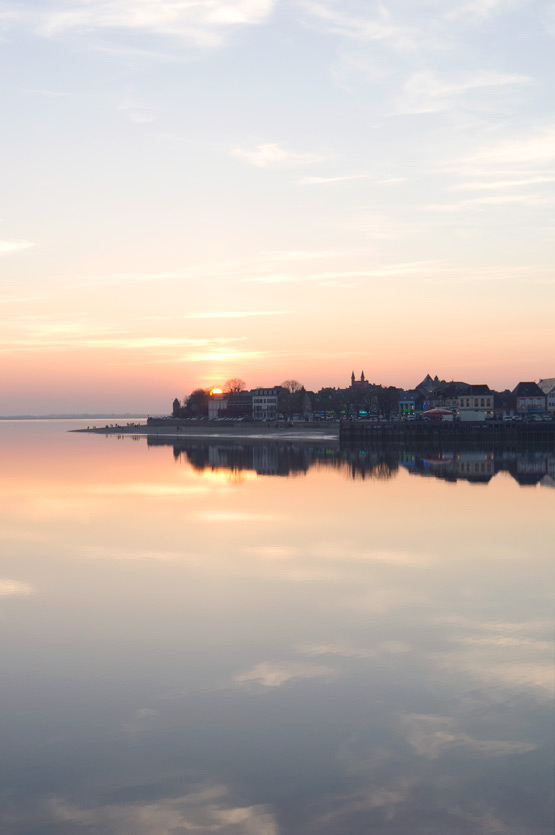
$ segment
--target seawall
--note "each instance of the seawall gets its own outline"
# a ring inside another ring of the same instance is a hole
[[[360,421],[345,421],[341,423],[339,431],[340,443],[345,444],[358,444],[372,446],[393,446],[415,448],[431,445],[439,449],[478,448],[514,450],[512,449],[536,447],[555,449],[555,422],[551,421],[532,422],[502,421],[470,422],[437,422],[416,420],[412,421],[374,422]]]

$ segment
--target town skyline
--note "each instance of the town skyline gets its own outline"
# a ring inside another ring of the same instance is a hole
[[[164,414],[169,411],[168,405],[176,396],[178,400],[185,402],[190,395],[200,390],[209,393],[227,393],[226,385],[233,381],[242,383],[242,391],[251,391],[262,388],[280,388],[283,384],[283,379],[279,382],[268,380],[264,383],[260,383],[260,377],[269,375],[258,375],[257,384],[251,385],[241,377],[232,377],[225,380],[215,380],[206,385],[192,383],[179,389],[179,385],[172,390],[163,392],[155,402],[147,392],[142,400],[135,401],[131,406],[118,408],[118,398],[102,403],[102,397],[97,401],[85,401],[69,400],[57,408],[56,402],[51,409],[42,408],[11,410],[5,407],[0,414],[0,418],[8,418],[12,416],[90,416],[99,417],[103,415],[127,417],[151,414]],[[406,392],[416,390],[422,382],[428,378],[441,384],[460,383],[472,386],[486,385],[494,392],[512,392],[519,382],[528,382],[539,383],[550,379],[546,375],[536,376],[528,380],[512,378],[507,385],[497,386],[489,380],[456,378],[451,375],[446,377],[428,372],[417,382],[407,385],[397,385],[391,381],[374,379],[362,369],[358,374],[353,370],[340,381],[324,379],[321,385],[312,386],[304,380],[299,380],[292,374],[288,380],[296,383],[309,393],[317,393],[327,389],[339,391],[348,391],[355,377],[355,388],[359,385],[361,376],[371,388],[395,389]],[[36,398],[26,401],[31,406],[38,404]],[[79,408],[80,402],[85,402],[84,408]]]
[[[533,381],[519,381],[514,388],[497,391],[485,383],[441,380],[428,374],[416,386],[406,389],[372,383],[363,372],[357,380],[353,370],[349,385],[341,388],[327,386],[315,391],[308,389],[297,380],[291,379],[270,387],[247,388],[245,381],[237,377],[227,380],[222,387],[198,388],[182,399],[174,397],[170,416],[150,416],[148,422],[159,420],[163,423],[187,419],[275,421],[279,419],[313,420],[355,418],[371,419],[414,418],[418,416],[432,416],[441,420],[453,420],[454,416],[466,421],[481,421],[508,418],[552,419],[555,414],[555,378],[543,378],[537,383]]]

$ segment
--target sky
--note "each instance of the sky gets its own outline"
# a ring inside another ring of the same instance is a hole
[[[351,371],[388,386],[412,387],[427,374],[512,390],[518,381],[555,376],[553,240],[555,130],[553,116],[555,6],[543,0],[281,0],[0,0],[1,126],[2,181],[0,191],[0,414],[101,411],[169,412],[173,398],[241,376],[250,388],[296,378],[309,389],[349,385]]]

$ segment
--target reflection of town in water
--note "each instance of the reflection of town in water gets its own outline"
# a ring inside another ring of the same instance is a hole
[[[555,456],[550,451],[521,451],[501,452],[470,450],[426,456],[412,453],[402,453],[400,464],[410,472],[422,476],[427,476],[451,481],[466,480],[473,483],[488,483],[497,473],[504,472],[509,473],[520,485],[533,485],[540,484],[548,486],[555,486]]]
[[[508,473],[521,485],[555,486],[555,453],[551,450],[535,450],[501,451],[475,449],[451,451],[425,450],[403,450],[391,447],[343,448],[333,444],[300,444],[277,442],[252,443],[236,442],[175,441],[166,438],[148,437],[148,446],[172,446],[175,459],[185,459],[196,471],[213,470],[228,470],[234,473],[253,471],[259,475],[286,476],[306,473],[312,467],[327,467],[336,469],[353,479],[388,479],[396,476],[401,468],[413,475],[436,478],[454,482],[461,480],[476,484],[486,484],[499,473]]]

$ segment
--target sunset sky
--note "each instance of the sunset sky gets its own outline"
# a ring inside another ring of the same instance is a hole
[[[0,0],[2,178],[0,197],[0,414],[114,410],[168,412],[174,397],[239,376],[251,387],[296,378],[310,388],[348,385],[352,369],[374,382],[409,387],[430,374],[503,388],[555,374],[553,235],[555,129],[552,122],[555,6],[546,0],[227,0]]]

